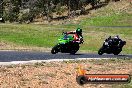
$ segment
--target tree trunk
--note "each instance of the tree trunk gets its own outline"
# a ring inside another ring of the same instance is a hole
[[[68,17],[70,17],[71,11],[70,2],[72,1],[70,0],[68,2]]]
[[[3,0],[0,0],[0,18],[4,17],[3,16]]]

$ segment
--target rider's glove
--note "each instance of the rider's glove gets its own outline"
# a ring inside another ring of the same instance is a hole
[[[80,43],[82,43],[83,45],[84,40],[83,42],[83,38],[80,38]]]

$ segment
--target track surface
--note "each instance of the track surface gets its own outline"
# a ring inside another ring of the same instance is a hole
[[[76,55],[72,55],[64,53],[62,53],[54,54],[54,55],[50,53],[46,52],[30,52],[14,51],[0,51],[0,62],[4,62],[19,61],[23,61],[38,60],[46,60],[61,59],[69,59],[84,58],[91,59],[91,58],[95,59],[94,58],[98,59],[96,58],[132,58],[132,55],[118,55],[108,54],[100,55],[96,54],[84,53],[77,53]]]

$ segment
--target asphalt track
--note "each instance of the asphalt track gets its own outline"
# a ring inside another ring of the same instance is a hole
[[[61,60],[66,59],[72,59],[83,58],[92,59],[90,58],[95,59],[97,59],[106,58],[104,59],[109,58],[121,58],[119,59],[124,58],[130,58],[131,60],[132,56],[132,55],[122,55],[124,54],[120,55],[107,54],[101,55],[96,54],[84,53],[78,53],[75,55],[71,55],[67,53],[68,54],[64,53],[52,54],[48,52],[33,52],[29,51],[31,52],[27,51],[0,51],[0,62],[6,62],[19,61],[23,61],[38,60],[48,60],[63,59]]]

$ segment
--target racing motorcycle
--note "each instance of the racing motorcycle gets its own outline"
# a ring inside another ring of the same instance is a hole
[[[122,41],[121,39],[119,40],[112,38],[114,39],[106,40],[105,40],[102,46],[98,51],[98,54],[101,55],[105,53],[110,54],[118,55],[122,50],[123,46],[126,45],[126,41]]]
[[[62,37],[61,37],[58,39],[59,43],[52,48],[51,53],[54,54],[59,53],[57,52],[66,53],[74,54],[79,50],[80,46],[78,45],[83,43],[83,38],[81,38],[80,42],[75,42],[73,36],[69,35],[67,35],[67,34],[63,32],[62,35],[63,33]]]

